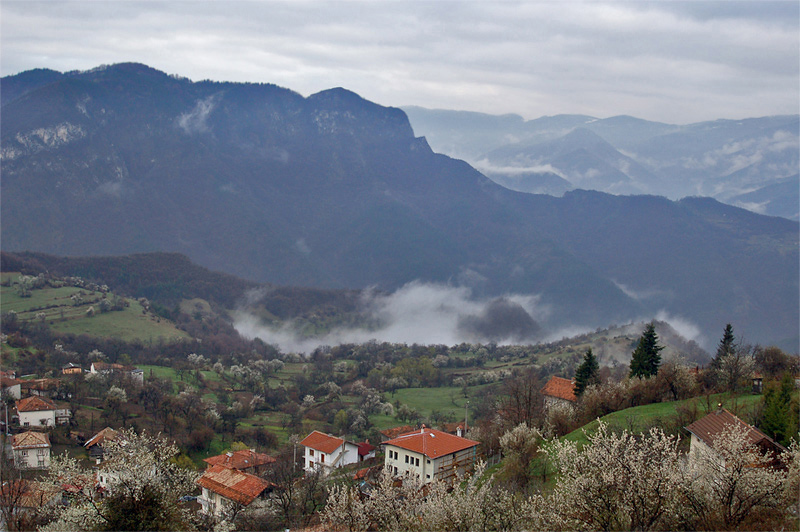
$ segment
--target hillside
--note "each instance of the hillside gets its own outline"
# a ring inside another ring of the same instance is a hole
[[[344,89],[332,89],[308,97],[271,85],[198,82],[172,77],[140,64],[121,64],[85,72],[14,76],[1,80],[14,88],[2,108],[2,227],[4,251],[32,251],[71,256],[124,255],[148,252],[182,253],[203,267],[259,283],[332,289],[376,288],[392,292],[416,280],[431,285],[464,287],[476,299],[521,294],[537,304],[525,310],[545,333],[569,326],[597,327],[663,312],[691,322],[710,340],[730,321],[752,341],[798,344],[798,223],[759,216],[703,200],[670,201],[646,196],[625,197],[575,191],[559,198],[513,192],[494,183],[465,163],[433,152],[423,138],[416,138],[404,112],[371,103]]]

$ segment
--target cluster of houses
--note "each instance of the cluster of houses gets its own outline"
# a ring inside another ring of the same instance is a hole
[[[366,484],[377,472],[386,471],[398,478],[413,476],[424,484],[435,480],[450,482],[474,470],[480,456],[478,442],[465,437],[467,428],[464,422],[444,425],[438,430],[426,427],[403,426],[381,431],[381,441],[374,445],[367,441],[357,443],[315,430],[297,443],[302,449],[301,462],[295,463],[308,473],[330,474],[335,470],[349,465],[354,479]],[[256,500],[270,498],[279,487],[268,480],[270,468],[277,466],[276,458],[252,449],[243,449],[205,458],[206,468],[196,482],[200,494],[196,498],[199,512],[218,517],[226,515],[233,509],[247,507]],[[20,428],[40,429],[20,432],[9,437],[14,464],[21,469],[43,469],[49,467],[51,446],[48,433],[42,430],[69,419],[69,412],[58,408],[45,394],[35,393],[23,398],[16,397],[16,411]],[[767,452],[776,453],[784,450],[781,446],[757,429],[748,425],[727,410],[720,408],[686,427],[691,436],[690,454],[713,452],[714,441],[730,426],[742,426],[746,428],[749,440]],[[104,445],[121,436],[114,428],[106,427],[84,443],[88,455],[95,463],[93,484],[100,497],[113,487],[115,464],[105,461]],[[61,499],[63,490],[37,482],[19,479],[25,483],[26,495],[19,504],[30,504],[33,510]],[[542,390],[547,407],[575,403],[574,383],[567,379],[553,377]],[[95,362],[88,372],[123,371],[130,372],[129,368]],[[14,377],[4,374],[4,384],[21,385]],[[383,462],[375,455],[380,446],[383,450]],[[0,489],[7,490],[14,486],[7,484]],[[65,367],[64,371],[75,371],[74,367]]]

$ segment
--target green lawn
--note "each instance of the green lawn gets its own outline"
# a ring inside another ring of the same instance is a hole
[[[398,389],[392,397],[391,393],[384,393],[385,399],[393,404],[397,401],[419,412],[422,417],[430,417],[434,411],[438,412],[454,421],[463,419],[465,414],[465,400],[461,387],[439,387],[437,388],[408,388]],[[475,391],[487,385],[468,387],[468,394],[473,397]]]
[[[626,429],[632,432],[642,432],[653,426],[663,426],[676,420],[678,406],[695,403],[702,412],[707,412],[707,405],[711,405],[712,410],[720,403],[729,410],[739,413],[750,410],[762,399],[763,395],[744,395],[732,396],[728,393],[711,395],[710,398],[698,397],[681,401],[656,403],[625,409],[603,416],[600,420],[609,425],[609,428],[619,430]],[[582,444],[587,443],[586,433],[591,433],[597,430],[599,422],[596,420],[566,435],[564,439]]]

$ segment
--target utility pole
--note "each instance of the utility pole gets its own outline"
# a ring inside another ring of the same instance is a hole
[[[468,412],[469,400],[467,400],[465,404],[465,415],[464,432],[464,436],[466,437],[468,418]]]

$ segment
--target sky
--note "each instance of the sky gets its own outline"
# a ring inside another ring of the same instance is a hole
[[[39,67],[63,71],[91,69],[99,65],[133,61],[143,63],[168,73],[201,80],[275,83],[306,96],[333,87],[345,87],[381,105],[467,110],[493,114],[516,113],[527,119],[566,113],[604,117],[624,115],[677,124],[724,118],[733,119],[800,112],[800,1],[692,1],[622,2],[536,1],[336,1],[298,0],[288,1],[126,1],[0,0],[0,73],[4,76]]]

